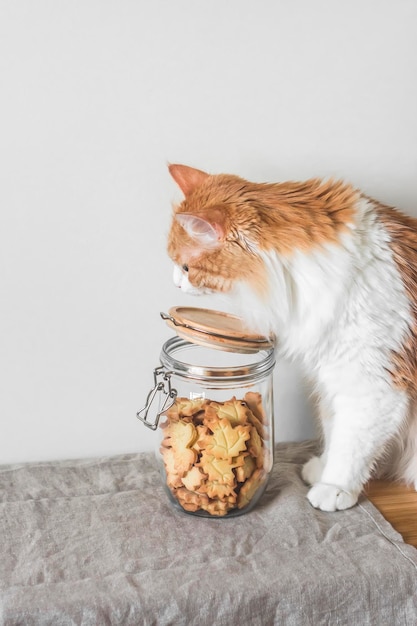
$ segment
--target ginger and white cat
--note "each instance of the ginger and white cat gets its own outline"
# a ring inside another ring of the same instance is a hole
[[[364,485],[371,475],[384,475],[417,485],[417,221],[395,210],[370,199],[351,186],[342,182],[313,180],[272,184],[253,183],[232,175],[213,175],[182,165],[169,165],[169,171],[186,198],[175,210],[168,240],[168,252],[175,264],[174,281],[187,293],[227,292],[241,307],[240,313],[250,328],[266,335],[275,334],[282,354],[301,360],[319,398],[319,415],[324,437],[324,454],[307,461],[302,470],[303,479],[311,486],[307,496],[313,506],[328,511],[349,508],[355,504]]]

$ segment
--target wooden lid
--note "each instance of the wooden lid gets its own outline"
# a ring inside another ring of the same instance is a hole
[[[246,328],[242,319],[232,314],[203,308],[178,306],[170,308],[168,315],[161,312],[161,316],[167,323],[181,337],[191,342],[210,347],[229,351],[249,353],[274,347],[274,339],[252,333]]]

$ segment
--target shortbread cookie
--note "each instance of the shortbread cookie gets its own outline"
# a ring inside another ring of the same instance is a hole
[[[216,422],[212,422],[209,427],[212,432],[211,442],[206,445],[206,451],[218,459],[231,459],[247,449],[246,442],[251,436],[250,432],[251,426],[243,426],[240,424],[233,427],[229,419],[223,418]]]
[[[165,430],[165,437],[162,442],[162,446],[171,447],[175,455],[175,461],[174,463],[177,473],[181,476],[185,474],[197,460],[197,454],[195,450],[191,449],[197,438],[197,432],[195,426],[190,422],[180,419],[177,421],[171,421],[162,426]]]
[[[266,472],[258,468],[252,475],[242,486],[239,492],[238,497],[237,505],[239,509],[240,509],[248,505],[262,484],[266,477]]]

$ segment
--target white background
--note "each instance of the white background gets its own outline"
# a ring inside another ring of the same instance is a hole
[[[0,462],[40,460],[101,455],[152,449],[155,435],[135,420],[135,412],[144,404],[162,343],[171,335],[158,314],[176,303],[217,307],[218,301],[187,300],[171,283],[171,265],[164,249],[173,200],[181,198],[166,171],[167,162],[182,162],[212,172],[231,172],[260,182],[333,175],[343,177],[379,199],[417,215],[417,3],[413,0],[313,0],[129,0],[14,1],[0,0],[0,204],[1,216],[0,239]],[[276,368],[276,404],[277,440],[299,439],[313,435],[310,404],[295,368],[281,361]]]

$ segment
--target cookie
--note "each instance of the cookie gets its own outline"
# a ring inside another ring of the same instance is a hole
[[[239,492],[238,496],[237,505],[239,509],[241,509],[248,505],[264,481],[266,477],[265,471],[261,469],[257,469],[252,475],[242,486]]]
[[[201,509],[209,504],[209,497],[205,494],[201,494],[191,491],[184,487],[183,487],[176,490],[175,495],[178,500],[180,504],[185,510],[192,511],[196,511]]]
[[[225,418],[230,422],[232,426],[243,425],[247,424],[248,420],[248,412],[249,408],[247,404],[241,400],[237,400],[235,396],[231,400],[220,403],[210,402],[210,411],[213,410],[217,415],[219,419]]]
[[[164,438],[161,445],[164,447],[168,447],[172,448],[175,458],[174,464],[176,472],[181,476],[185,474],[197,460],[197,452],[191,448],[197,438],[197,431],[194,425],[190,422],[180,419],[177,421],[167,421],[162,427],[164,430]]]
[[[236,467],[235,475],[238,482],[244,482],[251,477],[254,472],[256,468],[256,463],[251,455],[246,455],[243,459],[242,465]]]
[[[244,401],[245,401],[255,417],[263,424],[267,424],[267,420],[263,406],[261,393],[256,392],[247,392],[244,397]]]
[[[251,427],[249,426],[237,425],[234,428],[228,418],[223,418],[212,422],[209,427],[212,432],[210,443],[206,443],[206,451],[213,455],[216,459],[230,459],[230,463],[232,458],[237,456],[242,452],[246,450],[246,441],[249,440]]]
[[[190,491],[196,491],[200,487],[207,477],[200,468],[194,465],[184,476],[180,479],[183,485]]]
[[[250,436],[247,445],[249,451],[252,457],[254,457],[256,461],[256,466],[259,468],[263,467],[264,459],[264,449],[263,442],[256,429],[253,425],[250,428]]]
[[[235,475],[232,469],[236,466],[232,462],[227,459],[219,459],[205,450],[204,450],[198,465],[208,477],[208,481],[217,481],[222,484],[234,486],[236,481]]]
[[[211,500],[206,504],[205,502],[201,508],[206,511],[213,516],[225,516],[231,509],[235,508],[235,504],[227,501],[215,500]]]

